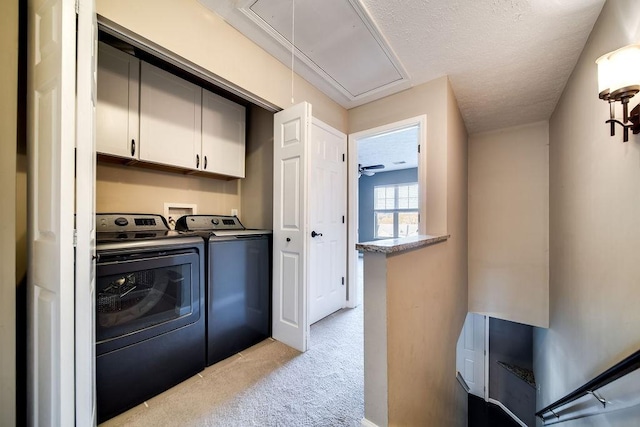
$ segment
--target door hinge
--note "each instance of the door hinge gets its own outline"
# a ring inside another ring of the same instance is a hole
[[[74,229],[73,232],[73,246],[74,248],[77,247],[77,229]]]
[[[341,281],[341,282],[344,287],[345,282],[345,278],[343,277],[342,276]]]
[[[342,218],[342,222],[344,225],[345,221],[345,217],[343,214]]]
[[[418,144],[418,153],[420,153],[421,149],[420,144]]]

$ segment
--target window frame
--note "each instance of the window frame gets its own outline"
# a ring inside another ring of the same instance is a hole
[[[379,240],[393,238],[400,238],[399,233],[399,214],[404,213],[415,213],[418,217],[418,228],[417,232],[419,235],[420,207],[419,195],[420,187],[418,182],[400,182],[402,183],[375,185],[373,188],[374,195],[373,196],[374,202],[373,213],[374,217],[373,224],[374,228],[373,233],[374,239]],[[389,208],[379,209],[376,208],[376,191],[381,188],[394,188],[393,194],[394,208],[390,209]],[[377,214],[393,214],[393,236],[390,237],[386,236],[380,237],[378,234],[378,219]],[[413,185],[416,189],[416,200],[415,207],[399,208],[399,187],[407,187],[408,193]]]

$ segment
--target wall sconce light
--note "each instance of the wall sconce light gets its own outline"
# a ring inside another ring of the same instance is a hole
[[[628,108],[629,100],[640,91],[640,43],[624,47],[604,55],[597,60],[598,74],[599,98],[610,103],[610,119],[605,122],[611,125],[611,136],[615,136],[615,123],[622,125],[624,134],[623,141],[628,142],[629,129],[635,134],[640,133],[640,105],[636,106],[629,115]],[[623,109],[622,121],[615,118],[615,101],[621,102]]]

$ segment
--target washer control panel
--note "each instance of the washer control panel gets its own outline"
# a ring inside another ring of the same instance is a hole
[[[102,214],[96,214],[96,232],[117,232],[140,231],[167,231],[169,228],[165,220],[161,215],[151,214]]]

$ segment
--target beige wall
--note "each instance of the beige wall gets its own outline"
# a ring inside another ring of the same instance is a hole
[[[448,233],[446,208],[447,192],[446,188],[447,160],[447,108],[448,80],[446,76],[353,109],[349,110],[349,134],[365,130],[425,114],[427,115],[427,182],[426,189],[427,207],[426,230],[428,234],[444,234]]]
[[[135,167],[100,163],[97,169],[96,194],[96,212],[115,212],[152,213],[164,215],[164,202],[196,204],[198,213],[205,214],[230,214],[232,209],[240,209],[241,205],[240,192],[240,180],[233,180],[227,181],[197,176],[183,175],[178,173],[164,172]]]
[[[637,0],[611,0],[606,3],[550,121],[550,329],[536,331],[534,338],[534,364],[536,379],[541,387],[536,406],[542,407],[570,392],[639,348],[640,312],[638,308],[640,268],[640,135],[631,136],[629,143],[623,143],[619,127],[615,137],[609,137],[609,127],[604,122],[608,117],[608,104],[598,99],[596,60],[600,55],[631,43],[640,42],[640,11]],[[566,427],[583,426],[637,426],[640,418],[640,406],[606,415],[565,423]],[[632,107],[639,101],[633,98]]]
[[[18,0],[3,1],[0,17],[0,191],[0,199],[5,210],[0,225],[0,232],[3,237],[0,241],[0,300],[0,378],[0,426],[14,426],[16,422],[16,323],[15,319],[16,283],[16,247],[14,237],[16,233],[16,165],[17,133],[17,102],[18,88],[17,83],[18,61]]]
[[[548,169],[549,131],[547,121],[474,135],[469,138],[469,310],[480,314],[530,325],[547,327],[549,298],[548,283],[548,238],[549,232]]]
[[[259,107],[252,107],[249,112],[249,116],[246,151],[246,177],[241,182],[242,190],[241,199],[242,213],[241,220],[245,226],[250,228],[269,229],[273,228],[273,114]]]
[[[427,120],[442,134],[440,142],[446,164],[441,168],[447,173],[443,180],[446,206],[436,209],[444,209],[451,236],[447,242],[387,257],[387,307],[388,409],[389,425],[464,426],[467,419],[465,399],[461,397],[461,389],[456,380],[456,345],[467,311],[467,134],[448,80],[438,80],[443,92],[441,122],[433,121],[433,113]]]
[[[97,13],[108,19],[190,61],[245,90],[281,108],[285,108],[291,105],[291,72],[289,68],[267,53],[226,23],[217,15],[207,9],[196,0],[97,0]],[[347,111],[296,74],[294,82],[294,94],[295,103],[307,101],[313,105],[313,116],[344,132],[347,128]]]

